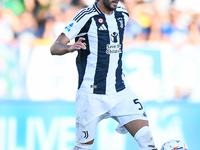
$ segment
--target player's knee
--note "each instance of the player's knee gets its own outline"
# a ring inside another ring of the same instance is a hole
[[[86,143],[83,143],[75,142],[75,146],[71,149],[74,150],[91,150],[92,149],[93,141],[93,140]]]

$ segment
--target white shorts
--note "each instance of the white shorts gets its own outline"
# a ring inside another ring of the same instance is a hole
[[[81,143],[85,143],[95,138],[95,133],[97,125],[102,119],[111,118],[115,119],[119,124],[116,129],[116,131],[123,134],[127,133],[127,131],[124,127],[124,123],[125,124],[131,121],[140,119],[144,120],[148,120],[148,119],[142,105],[139,101],[137,97],[131,90],[127,89],[112,95],[103,95],[87,93],[87,92],[79,90],[77,91],[76,104],[76,141]]]

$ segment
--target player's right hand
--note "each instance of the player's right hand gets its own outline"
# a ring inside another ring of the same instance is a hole
[[[86,43],[82,41],[86,40],[84,39],[86,38],[80,37],[77,42],[75,42],[72,46],[71,44],[70,50],[71,52],[82,49],[86,49]]]

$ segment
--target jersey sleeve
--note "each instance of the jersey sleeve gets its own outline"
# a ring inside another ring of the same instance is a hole
[[[75,38],[80,31],[87,21],[88,20],[88,16],[84,16],[84,17],[78,20],[76,20],[77,16],[79,16],[83,13],[81,12],[84,12],[84,9],[80,10],[78,12],[69,22],[62,32],[63,33],[68,37],[70,41]]]

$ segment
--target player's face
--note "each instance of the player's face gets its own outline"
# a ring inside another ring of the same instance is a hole
[[[116,9],[118,4],[119,0],[103,0],[103,3],[106,8],[110,11],[112,11]]]

